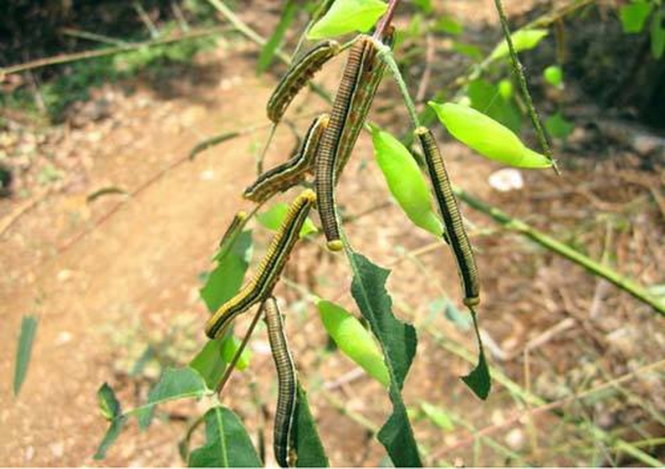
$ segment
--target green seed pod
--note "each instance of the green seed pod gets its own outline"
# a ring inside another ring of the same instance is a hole
[[[544,70],[543,75],[546,81],[553,86],[558,88],[562,87],[563,83],[563,72],[560,66],[555,65],[551,65]]]
[[[504,100],[508,101],[513,97],[514,93],[514,87],[512,81],[508,79],[504,79],[499,82],[498,87],[498,91],[500,95]]]
[[[390,376],[381,351],[368,330],[364,328],[358,319],[341,307],[334,303],[326,301],[320,301],[317,306],[323,323],[326,330],[343,353],[384,386],[388,388],[390,381]]]
[[[451,134],[457,139],[485,157],[516,167],[531,168],[546,168],[551,167],[552,163],[547,157],[526,147],[512,131],[498,122],[472,108],[452,103],[441,104],[434,102],[428,102],[435,111],[439,119]]]
[[[372,126],[372,136],[375,158],[385,178],[391,193],[405,213],[414,224],[440,238],[444,230],[441,222],[432,210],[432,196],[423,175],[408,149],[389,133],[382,131],[377,127]]]
[[[515,51],[518,52],[531,49],[536,47],[542,39],[548,35],[548,30],[544,29],[529,29],[525,30],[519,30],[512,34],[511,37]],[[504,38],[496,47],[491,54],[488,60],[491,62],[509,56],[509,50],[507,42]]]

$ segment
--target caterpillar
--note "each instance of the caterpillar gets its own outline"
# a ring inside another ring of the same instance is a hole
[[[275,298],[271,296],[263,304],[269,340],[278,378],[278,394],[273,433],[273,445],[276,461],[282,467],[294,466],[296,457],[293,439],[293,429],[295,418],[297,395],[297,376],[294,361],[289,349],[284,330],[283,318],[279,310]]]
[[[254,183],[247,188],[243,195],[247,199],[259,203],[263,202],[277,193],[285,191],[302,180],[308,170],[312,167],[319,145],[320,140],[329,120],[329,114],[322,114],[312,122],[296,155],[287,161],[261,174]]]
[[[299,59],[293,63],[289,69],[280,81],[270,97],[267,104],[267,114],[269,119],[275,124],[279,122],[289,105],[298,93],[322,66],[341,51],[341,46],[336,40],[327,40],[319,43],[307,52]]]
[[[257,271],[249,283],[245,286],[233,297],[223,304],[208,320],[205,327],[206,334],[211,338],[221,337],[235,317],[242,313],[255,304],[267,298],[278,280],[295,243],[298,239],[301,228],[307,217],[310,208],[316,201],[316,194],[309,189],[302,192],[292,203],[280,228],[271,241],[267,252],[261,262]]]
[[[450,183],[443,159],[436,142],[430,130],[424,127],[420,127],[415,130],[415,135],[419,140],[425,156],[426,165],[445,226],[445,237],[451,248],[457,263],[464,294],[464,304],[470,307],[476,306],[480,302],[478,273],[471,245],[464,227],[462,217]]]
[[[334,196],[334,187],[351,154],[363,125],[372,101],[382,77],[385,66],[378,55],[375,44],[370,36],[361,35],[351,47],[342,79],[334,102],[329,125],[323,135],[315,169],[315,181],[323,230],[326,236],[328,249],[334,251],[342,250],[343,245],[340,239]],[[392,30],[385,39],[388,44],[392,44]]]

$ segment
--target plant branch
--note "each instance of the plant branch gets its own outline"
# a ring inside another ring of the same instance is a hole
[[[375,32],[373,36],[376,40],[381,40],[384,36],[386,31],[391,24],[394,14],[399,3],[399,0],[390,0],[387,10],[377,26]]]
[[[525,99],[529,116],[532,123],[536,131],[537,136],[541,148],[546,157],[551,161],[555,171],[560,175],[556,162],[553,157],[549,141],[535,106],[527,84],[523,66],[520,61],[514,46],[506,15],[505,14],[501,0],[494,0],[495,4],[511,59],[514,73],[518,80],[524,100]]]
[[[627,292],[640,301],[652,307],[659,314],[665,317],[665,303],[652,295],[642,286],[612,269],[595,261],[565,244],[534,228],[523,221],[512,217],[498,209],[476,198],[458,187],[453,187],[456,196],[474,209],[492,218],[506,228],[519,233],[529,238],[549,250],[583,267],[592,273],[607,280],[619,288]]]
[[[136,43],[130,43],[113,47],[54,56],[35,60],[15,65],[0,69],[0,78],[4,75],[12,74],[49,66],[67,63],[121,53],[147,47],[153,47],[195,38],[213,35],[223,33],[229,29],[226,27],[216,27],[204,29],[193,30],[188,33],[177,36]]]

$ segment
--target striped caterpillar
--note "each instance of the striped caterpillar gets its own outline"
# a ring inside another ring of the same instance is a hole
[[[278,193],[286,190],[303,180],[304,176],[313,166],[321,137],[329,121],[329,114],[322,114],[312,122],[298,151],[294,157],[283,163],[261,174],[254,183],[247,188],[243,195],[247,199],[259,203],[263,202]]]
[[[446,240],[450,245],[457,263],[464,293],[464,304],[471,307],[480,303],[478,273],[471,245],[464,227],[462,217],[459,210],[443,160],[436,142],[430,130],[424,127],[420,127],[415,130],[416,136],[419,140],[424,153],[428,172],[432,183],[437,201],[444,223]]]
[[[366,35],[360,35],[351,47],[342,79],[334,102],[329,125],[323,135],[315,169],[317,195],[319,199],[319,210],[328,248],[336,252],[343,248],[340,236],[334,197],[334,186],[349,159],[363,125],[386,66],[378,55],[373,39]],[[392,30],[385,39],[387,44],[392,44]]]
[[[267,114],[269,119],[275,124],[279,122],[289,105],[298,93],[322,66],[341,51],[341,46],[337,41],[331,40],[326,40],[316,45],[299,59],[293,63],[289,69],[279,82],[268,101],[267,108]]]
[[[279,310],[275,298],[271,296],[263,304],[269,340],[278,378],[278,397],[275,415],[273,435],[273,445],[276,461],[282,467],[294,466],[296,456],[293,439],[293,429],[295,418],[297,399],[297,376],[294,361],[289,349],[284,330],[283,318]]]
[[[211,338],[217,338],[222,336],[234,318],[248,309],[255,304],[264,300],[270,295],[275,284],[278,280],[295,243],[298,239],[300,231],[312,205],[316,202],[316,194],[310,190],[305,190],[293,201],[279,230],[272,239],[267,252],[260,264],[257,272],[248,284],[241,289],[237,294],[222,305],[208,320],[205,327],[206,334]]]

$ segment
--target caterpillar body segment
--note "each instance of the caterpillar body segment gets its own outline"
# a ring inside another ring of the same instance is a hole
[[[293,63],[289,69],[279,82],[268,101],[267,108],[267,114],[269,119],[276,124],[280,121],[282,117],[289,105],[298,93],[307,83],[322,67],[325,63],[338,54],[341,50],[341,46],[336,40],[326,40],[317,44],[299,59]]]
[[[464,293],[464,304],[471,307],[480,303],[480,288],[477,268],[471,245],[464,227],[462,217],[454,195],[448,174],[437,144],[430,130],[424,127],[420,127],[414,131],[423,150],[428,171],[443,220],[445,227],[445,237],[452,250],[457,263]]]
[[[278,382],[278,397],[275,415],[273,435],[273,445],[276,461],[282,467],[294,466],[296,456],[293,439],[293,429],[295,418],[297,399],[297,375],[294,361],[288,346],[284,330],[284,323],[275,298],[271,296],[263,304],[268,335],[273,358],[277,372]]]
[[[246,199],[259,203],[263,202],[279,192],[283,192],[303,180],[306,174],[313,166],[321,138],[329,120],[329,114],[322,114],[313,121],[308,130],[296,155],[287,161],[261,174],[253,184],[246,188],[243,195]]]
[[[361,131],[364,125],[378,88],[383,77],[386,65],[379,55],[374,44],[372,46],[366,48],[365,53],[361,61],[361,68],[359,72],[358,80],[349,110],[348,120],[341,138],[339,149],[339,155],[335,171],[338,180],[350,158]],[[392,48],[394,40],[394,28],[390,28],[382,42]]]
[[[328,248],[332,250],[341,250],[341,242],[334,197],[335,176],[338,163],[340,145],[347,126],[354,95],[358,86],[362,61],[372,44],[370,36],[362,35],[351,47],[341,82],[334,101],[329,124],[323,135],[315,167],[315,183],[318,200],[318,207],[323,229],[328,243]]]
[[[292,203],[282,224],[270,243],[268,250],[261,262],[256,273],[247,285],[242,288],[237,294],[222,305],[208,320],[205,327],[206,334],[211,338],[220,338],[235,317],[242,313],[255,304],[264,300],[270,295],[275,284],[278,280],[295,243],[298,239],[300,231],[307,217],[309,210],[316,201],[316,194],[310,190],[304,190]]]

